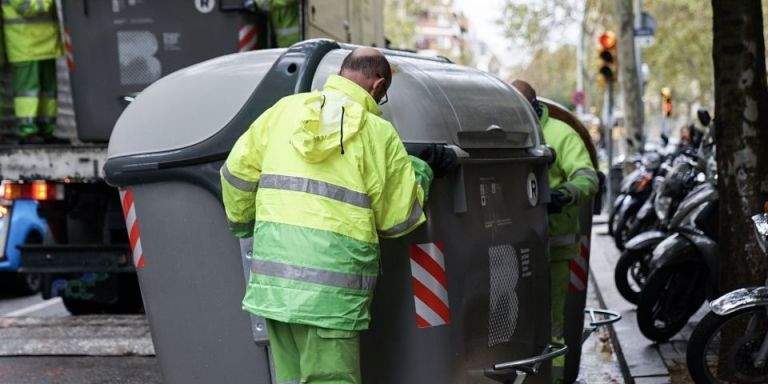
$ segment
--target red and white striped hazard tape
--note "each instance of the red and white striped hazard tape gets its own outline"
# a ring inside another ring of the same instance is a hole
[[[409,245],[409,251],[412,276],[411,280],[413,287],[417,327],[422,328],[443,325],[450,323],[450,312],[447,287],[447,278],[443,252],[444,246],[442,242]]]
[[[251,24],[241,24],[239,28],[239,52],[244,52],[256,49],[257,47],[257,33],[258,31],[256,26]]]
[[[73,48],[71,38],[69,32],[65,28],[63,39],[64,46],[67,65],[70,71],[74,71],[75,65],[73,54]]]
[[[132,251],[134,264],[136,268],[144,268],[144,257],[140,238],[138,221],[137,220],[132,191],[128,189],[120,189],[120,195],[121,201],[127,229],[128,228],[129,240]]]
[[[589,265],[590,239],[586,236],[581,236],[581,240],[579,246],[579,254],[569,262],[570,272],[570,276],[569,291],[574,292],[578,292],[586,290],[588,281]]]

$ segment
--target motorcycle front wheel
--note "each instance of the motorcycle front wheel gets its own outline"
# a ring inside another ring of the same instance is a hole
[[[662,342],[667,340],[679,332],[687,323],[690,318],[704,302],[706,289],[703,277],[701,275],[703,271],[698,265],[684,264],[678,266],[655,269],[649,276],[638,297],[637,310],[637,323],[642,334],[651,341]]]
[[[614,279],[616,288],[624,299],[633,304],[637,304],[639,295],[645,283],[650,272],[650,257],[653,249],[632,250],[626,249],[621,255],[615,267],[614,274]]]
[[[690,338],[687,348],[687,363],[690,375],[696,383],[768,383],[768,363],[756,361],[757,353],[768,341],[768,314],[764,306],[743,309],[723,316],[711,312],[706,315],[696,327]]]

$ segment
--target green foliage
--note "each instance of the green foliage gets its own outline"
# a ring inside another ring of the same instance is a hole
[[[565,45],[554,50],[542,49],[538,50],[529,64],[514,68],[511,72],[511,79],[521,79],[530,83],[536,90],[538,95],[551,99],[565,106],[571,106],[571,94],[576,88],[576,69],[573,64],[576,53],[576,47]]]
[[[572,0],[541,0],[534,2],[524,2],[507,0],[502,11],[502,16],[497,22],[503,26],[506,36],[518,43],[536,50],[548,45],[547,43],[557,38],[557,34],[567,27],[577,22],[581,14],[584,1]]]
[[[384,26],[385,36],[390,42],[392,48],[412,50],[416,47],[414,42],[416,20],[420,9],[419,1],[415,0],[385,0],[384,19]]]
[[[644,8],[657,19],[657,30],[654,44],[643,51],[643,59],[650,66],[651,76],[645,95],[651,100],[656,101],[661,88],[667,86],[671,88],[673,93],[673,101],[676,105],[698,103],[708,105],[712,103],[714,90],[713,81],[712,42],[712,11],[710,3],[698,0],[644,0]],[[676,108],[679,112],[683,108]]]

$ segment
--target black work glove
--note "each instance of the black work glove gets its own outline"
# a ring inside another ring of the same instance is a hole
[[[408,154],[419,158],[427,163],[433,171],[435,177],[442,177],[458,168],[459,165],[456,153],[451,149],[441,144],[425,143],[406,143],[405,146]]]
[[[559,189],[555,189],[550,191],[550,202],[547,206],[548,213],[551,214],[561,213],[563,208],[570,203],[571,197]]]

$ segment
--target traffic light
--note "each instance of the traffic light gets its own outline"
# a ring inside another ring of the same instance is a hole
[[[609,83],[615,81],[617,77],[617,57],[616,50],[617,40],[616,35],[612,32],[608,31],[601,34],[598,39],[599,44],[598,61],[598,73],[600,77],[605,83]]]
[[[663,116],[667,117],[671,117],[672,108],[671,93],[671,89],[668,87],[663,87],[661,90]]]

